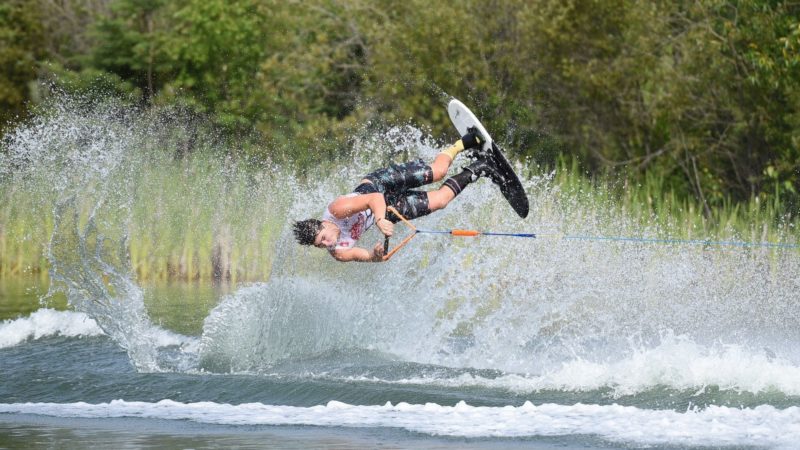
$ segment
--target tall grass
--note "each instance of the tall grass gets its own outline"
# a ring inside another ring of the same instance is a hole
[[[679,194],[666,186],[663,179],[654,175],[646,175],[642,181],[636,182],[607,175],[590,177],[581,172],[577,160],[562,158],[558,163],[554,180],[559,192],[581,203],[587,208],[596,208],[600,205],[608,209],[607,214],[632,218],[642,232],[654,237],[685,239],[731,240],[755,243],[767,242],[793,244],[800,243],[800,217],[785,210],[777,193],[770,198],[754,197],[745,202],[736,202],[726,199],[719,206],[711,207],[709,215],[702,204],[693,197]]]
[[[41,214],[39,206],[33,196],[19,190],[12,184],[0,184],[0,197],[2,205],[0,209],[0,276],[46,276],[47,263],[45,250],[53,224],[51,215]]]
[[[193,280],[228,279],[232,281],[266,279],[271,268],[274,241],[282,227],[280,218],[284,217],[288,202],[272,185],[275,181],[270,176],[248,169],[242,169],[223,159],[204,156],[180,161],[168,161],[156,168],[144,171],[132,207],[132,218],[130,228],[130,250],[132,267],[140,279],[178,279]]]
[[[124,224],[131,267],[138,280],[224,280],[234,282],[267,278],[271,269],[274,242],[282,228],[289,198],[275,188],[276,181],[271,173],[248,168],[242,164],[207,154],[176,160],[165,154],[163,158],[152,160],[129,181],[135,186],[127,210],[119,211]],[[54,226],[53,204],[42,204],[40,194],[34,189],[16,189],[11,184],[0,186],[3,201],[0,210],[0,276],[4,277],[31,274],[46,276],[48,265],[46,250]],[[88,215],[89,204],[82,204],[83,215]]]

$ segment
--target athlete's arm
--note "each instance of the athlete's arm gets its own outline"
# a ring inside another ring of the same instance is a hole
[[[372,193],[353,196],[341,196],[332,202],[328,207],[331,214],[338,219],[343,219],[365,210],[370,209],[376,219],[376,223],[383,234],[390,237],[393,233],[393,224],[389,221],[380,219],[385,219],[386,211],[386,204],[382,193]]]
[[[359,262],[382,262],[383,260],[384,251],[383,244],[379,243],[375,245],[372,251],[363,248],[357,247],[349,249],[338,249],[330,252],[333,257],[338,261],[343,262],[350,262],[354,261]]]
[[[372,193],[370,194],[364,194],[353,196],[340,196],[329,205],[329,210],[332,215],[338,219],[344,219],[351,216],[356,213],[370,209],[374,213],[376,217],[384,217],[386,212],[386,206],[384,198],[381,193]]]

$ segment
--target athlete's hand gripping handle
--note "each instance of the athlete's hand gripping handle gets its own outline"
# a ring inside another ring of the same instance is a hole
[[[389,242],[394,230],[394,224],[389,220],[385,217],[381,217],[377,219],[376,224],[380,230],[385,236],[384,245],[384,254],[388,253],[389,246]]]
[[[384,255],[389,252],[390,235],[385,235],[384,245],[383,247],[384,251]],[[381,220],[388,221],[388,219],[384,218],[378,220],[380,221]]]
[[[408,227],[411,233],[402,240],[395,248],[390,250],[388,246],[389,244],[389,236],[386,236],[385,241],[385,254],[382,260],[386,261],[390,259],[397,251],[408,243],[416,234],[416,227],[412,224],[392,206],[390,206],[386,209],[397,217]]]
[[[389,220],[384,217],[377,219],[376,224],[382,233],[387,237],[392,236],[394,229],[394,224]]]

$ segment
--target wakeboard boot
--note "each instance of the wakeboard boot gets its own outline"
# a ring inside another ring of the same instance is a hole
[[[461,140],[464,146],[464,155],[469,158],[472,159],[488,156],[487,152],[483,151],[483,144],[487,141],[476,127],[468,127],[466,135],[462,136]]]
[[[465,170],[471,172],[473,181],[477,180],[478,178],[485,177],[489,178],[494,183],[501,187],[505,185],[507,180],[503,177],[502,173],[498,170],[497,165],[491,156],[477,156],[474,162],[463,168]]]

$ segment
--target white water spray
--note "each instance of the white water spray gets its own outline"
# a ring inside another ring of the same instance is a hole
[[[288,169],[275,168],[275,180],[252,185],[255,202],[276,198],[291,205],[289,214],[274,209],[269,220],[283,224],[268,280],[242,288],[225,298],[206,320],[195,370],[267,372],[283,361],[312,357],[346,349],[378,352],[390,359],[467,369],[497,369],[507,381],[515,376],[528,389],[611,389],[630,394],[662,385],[682,389],[713,385],[754,392],[776,389],[793,394],[800,391],[800,384],[786,381],[800,366],[800,355],[793,344],[800,338],[800,259],[796,252],[616,242],[586,242],[549,239],[478,238],[470,241],[440,236],[421,236],[388,263],[375,265],[337,264],[322,251],[295,245],[290,232],[290,221],[317,216],[334,197],[350,191],[364,174],[392,160],[434,157],[438,146],[411,126],[359,138],[353,164],[319,172],[326,176],[301,184]],[[72,307],[88,314],[127,351],[140,370],[175,370],[162,365],[141,293],[126,263],[125,244],[128,222],[142,173],[153,169],[153,137],[160,124],[142,112],[97,108],[90,114],[65,107],[18,130],[7,143],[0,173],[52,181],[53,189],[41,194],[56,206],[56,226],[50,248],[54,277],[66,290]],[[525,179],[532,206],[528,220],[519,220],[492,184],[484,180],[471,186],[445,210],[418,220],[419,228],[471,228],[510,232],[555,231],[571,234],[613,235],[646,235],[631,218],[611,216],[601,202],[587,207],[546,175]],[[732,370],[738,365],[758,363],[762,373]],[[365,247],[382,239],[373,229],[363,238]],[[712,373],[709,364],[731,370]],[[474,383],[494,383],[473,377]]]

